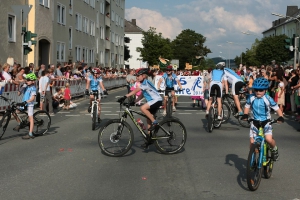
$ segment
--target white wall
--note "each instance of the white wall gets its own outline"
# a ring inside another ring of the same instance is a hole
[[[125,63],[127,65],[129,65],[130,69],[136,69],[141,67],[141,61],[136,59],[140,58],[140,53],[136,51],[136,48],[139,47],[143,47],[142,43],[141,42],[143,36],[142,33],[138,33],[140,34],[125,34],[125,37],[129,37],[130,39],[130,43],[125,43],[125,45],[129,46],[130,53],[131,57],[132,58],[128,59],[128,63],[126,60]]]

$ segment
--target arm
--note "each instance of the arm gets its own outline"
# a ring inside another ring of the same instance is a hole
[[[86,90],[89,90],[90,84],[90,79],[87,79],[86,88]]]
[[[228,89],[228,84],[227,80],[223,80],[225,87],[225,93],[228,94],[228,93],[229,87]]]
[[[106,90],[103,84],[103,81],[100,81],[100,86],[104,92]]]
[[[179,85],[180,89],[181,90],[182,90],[182,86],[179,80],[180,79],[176,80],[178,85]]]
[[[159,89],[160,87],[161,81],[162,83],[162,78],[160,78],[157,84],[157,88]]]
[[[124,96],[129,97],[135,94],[141,90],[142,89],[138,87],[138,88],[135,89],[129,93]]]

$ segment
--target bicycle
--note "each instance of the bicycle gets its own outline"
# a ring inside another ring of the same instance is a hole
[[[130,107],[132,103],[120,103],[120,112],[122,109],[122,104],[126,107],[123,112],[119,119],[112,119],[108,121],[105,125],[100,128],[98,136],[98,140],[99,146],[102,151],[105,155],[114,157],[121,156],[127,153],[131,148],[133,144],[134,136],[132,128],[126,121],[127,117],[129,116],[133,123],[138,129],[145,141],[149,136],[137,122],[133,114],[134,113],[146,118],[149,119],[146,115],[140,112],[131,109]],[[150,131],[150,138],[154,143],[156,148],[160,153],[165,154],[173,154],[179,152],[184,146],[187,138],[187,134],[186,129],[182,122],[177,119],[173,118],[164,118],[153,131]]]
[[[5,112],[0,121],[0,129],[2,126],[2,134],[0,131],[0,139],[2,138],[5,132],[10,121],[11,117],[12,114],[18,118],[20,122],[20,129],[22,129],[30,126],[30,124],[28,120],[28,114],[25,110],[18,107],[20,104],[14,102],[10,99],[7,98],[3,96],[0,96],[0,98],[4,100],[9,103],[9,105]],[[46,134],[50,127],[51,123],[51,118],[48,112],[46,111],[41,110],[34,112],[33,116],[34,122],[33,136],[40,136]],[[24,116],[20,116],[20,114],[24,114]]]
[[[270,178],[272,173],[274,161],[271,155],[271,150],[269,144],[265,142],[265,138],[263,130],[263,126],[261,122],[259,122],[259,128],[256,134],[257,134],[254,138],[254,142],[251,147],[249,152],[247,164],[247,182],[248,188],[252,191],[254,191],[258,189],[261,179],[262,174],[262,170],[264,170],[264,176],[267,180],[268,179]],[[276,119],[272,120],[269,120],[270,124],[277,123]],[[249,123],[250,123],[255,120],[251,119],[250,118]]]
[[[224,94],[222,97],[222,104],[224,113],[222,123],[224,123],[228,122],[229,118],[230,118],[231,114],[236,118],[241,126],[248,128],[250,127],[250,125],[248,121],[242,120],[241,119],[242,116],[239,115],[237,106],[236,105],[234,101],[233,96],[228,94]],[[244,103],[240,103],[241,107],[241,108],[245,107],[245,103],[246,105],[245,101]],[[240,92],[240,94],[243,94],[245,92]],[[251,111],[250,114],[250,119],[252,115],[251,116]]]
[[[219,120],[217,119],[218,115],[218,106],[217,99],[215,94],[213,94],[212,98],[213,98],[211,106],[209,110],[208,119],[207,117],[208,123],[208,131],[211,132],[212,132],[213,128],[220,128],[222,123],[222,120]],[[222,118],[223,116],[223,109],[222,107],[221,116]]]
[[[172,100],[173,98],[171,90],[166,90],[168,91],[166,107],[166,113],[165,117],[170,117],[168,118],[172,117],[173,109],[173,100]],[[165,90],[158,90],[159,94],[161,92],[163,92],[164,94]],[[173,92],[177,92],[178,91],[177,90],[173,90],[175,91]],[[182,90],[178,90],[179,91],[183,91]]]
[[[90,114],[91,112],[92,122],[92,130],[95,130],[96,126],[96,122],[98,114],[98,110],[99,106],[98,104],[99,102],[97,101],[99,97],[98,95],[98,93],[99,95],[98,90],[94,90],[90,92],[89,95],[93,95],[94,96],[94,100],[92,102],[91,110]]]

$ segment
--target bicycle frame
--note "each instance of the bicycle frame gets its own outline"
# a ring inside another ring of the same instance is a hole
[[[94,96],[94,100],[92,102],[91,113],[91,117],[93,117],[94,107],[93,105],[97,104],[96,105],[96,109],[97,107],[96,111],[96,115],[98,115],[98,111],[99,107],[98,103],[100,103],[96,100],[98,100],[98,94],[99,96],[98,92],[92,92],[89,94]]]

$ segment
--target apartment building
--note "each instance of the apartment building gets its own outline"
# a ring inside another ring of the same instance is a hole
[[[33,62],[37,65],[46,64],[82,61],[91,66],[99,65],[105,67],[119,68],[124,66],[124,26],[125,0],[13,0],[1,2],[0,14],[1,26],[0,33],[1,37],[0,46],[1,52],[3,52],[0,56],[0,62],[5,63],[8,56],[13,57],[16,61],[20,61],[24,57],[23,65]],[[37,42],[36,46],[31,46],[32,50],[28,55],[22,56],[22,40],[21,31],[23,25],[27,30],[37,34],[37,38],[34,38]],[[22,24],[20,20],[11,7],[13,5],[32,5],[26,21]]]
[[[129,61],[125,61],[125,65],[129,67],[131,69],[136,69],[141,67],[145,67],[139,52],[136,51],[137,47],[143,47],[142,43],[143,33],[142,34],[143,30],[139,27],[137,26],[136,19],[131,19],[133,20],[129,21],[125,19],[125,37],[127,37],[131,40],[130,41],[128,44],[125,44],[129,47],[131,58],[127,60]]]

